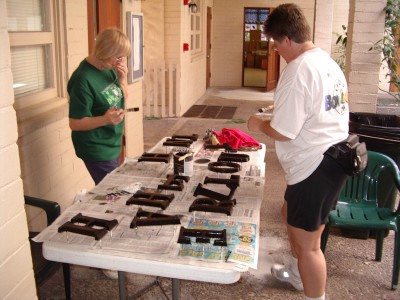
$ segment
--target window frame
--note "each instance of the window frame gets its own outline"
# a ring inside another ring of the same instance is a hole
[[[205,4],[203,0],[198,0],[197,3],[198,7],[196,13],[192,13],[189,9],[190,15],[190,52],[193,60],[202,56],[204,52],[204,43],[205,45],[204,36],[205,36],[204,31],[204,16],[205,16],[203,12],[205,7],[204,4]],[[195,48],[195,45],[197,45],[196,38],[198,35],[198,39],[199,47]],[[197,20],[199,24],[197,29]]]
[[[27,111],[30,115],[35,114],[36,110],[30,110],[31,107],[49,103],[49,100],[57,100],[61,97],[65,97],[66,93],[65,74],[65,52],[63,44],[65,34],[61,31],[65,28],[63,5],[58,1],[44,0],[46,15],[44,15],[44,23],[48,24],[46,31],[8,31],[10,43],[10,51],[12,47],[35,46],[41,45],[49,47],[49,51],[50,57],[48,58],[47,71],[49,75],[48,80],[49,87],[39,91],[14,96],[14,107],[17,111],[22,110]],[[47,108],[45,106],[40,111]]]

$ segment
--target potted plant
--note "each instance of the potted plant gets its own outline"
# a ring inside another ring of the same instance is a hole
[[[394,92],[386,91],[396,99],[396,102],[400,102],[400,78],[399,74],[400,60],[399,54],[400,38],[399,30],[400,18],[400,0],[388,0],[384,9],[385,11],[385,30],[382,39],[373,44],[373,46],[368,50],[378,50],[382,52],[382,62],[386,64],[387,68],[386,78],[387,76],[389,78],[389,82]]]

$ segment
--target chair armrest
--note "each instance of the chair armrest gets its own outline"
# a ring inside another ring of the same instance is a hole
[[[47,218],[47,225],[51,225],[60,214],[61,210],[59,204],[56,202],[42,199],[29,196],[26,195],[24,196],[25,200],[25,204],[40,208],[44,210],[46,214]]]
[[[398,174],[397,173],[397,178],[396,176],[394,183],[395,181],[395,185],[397,188],[398,192],[400,192],[400,175]],[[400,215],[400,201],[399,201],[397,209],[395,213],[396,215]]]

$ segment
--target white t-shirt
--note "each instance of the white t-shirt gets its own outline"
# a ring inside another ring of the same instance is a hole
[[[292,140],[284,142],[276,141],[276,149],[278,158],[285,172],[285,177],[289,186],[305,179],[314,172],[323,159],[323,153],[332,145],[348,137],[348,120],[349,116],[347,83],[343,73],[339,67],[326,52],[317,47],[302,54],[286,66],[279,80],[274,99],[274,110],[270,126],[283,135]]]

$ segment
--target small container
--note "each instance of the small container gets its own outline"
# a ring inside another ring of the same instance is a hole
[[[180,159],[187,153],[183,152],[178,152],[173,154],[174,170],[174,174],[176,175],[180,175],[184,173],[184,159]]]
[[[193,153],[191,152],[178,152],[173,154],[174,160],[174,174],[177,175],[189,176],[190,178],[193,174]]]
[[[192,177],[193,175],[193,157],[194,159],[193,153],[190,153],[190,155],[185,157],[184,160],[184,171],[183,175],[186,176]]]

